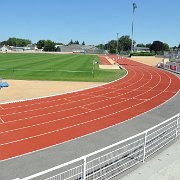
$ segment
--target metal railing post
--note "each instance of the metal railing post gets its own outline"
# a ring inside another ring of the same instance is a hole
[[[87,161],[87,157],[85,155],[83,158],[83,180],[86,180],[86,169]]]
[[[179,122],[180,120],[180,114],[179,114],[176,121],[176,139],[178,135]]]
[[[144,140],[143,153],[143,158],[142,162],[146,161],[145,160],[146,154],[146,148],[147,136],[147,132],[145,132],[144,135]]]

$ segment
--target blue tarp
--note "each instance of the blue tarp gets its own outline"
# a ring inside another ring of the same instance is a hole
[[[8,87],[10,85],[6,82],[1,82],[0,85],[1,88],[6,87]]]

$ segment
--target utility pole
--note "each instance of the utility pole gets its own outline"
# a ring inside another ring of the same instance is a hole
[[[132,26],[132,38],[131,51],[132,52],[134,51],[134,47],[133,40],[134,42],[133,37],[134,33],[133,35],[134,31],[134,18],[135,10],[137,7],[136,3],[133,3],[133,13]]]

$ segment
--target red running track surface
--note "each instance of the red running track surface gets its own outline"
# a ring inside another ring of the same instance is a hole
[[[111,65],[111,64],[105,56],[100,56],[100,59],[103,65]]]
[[[103,129],[127,120],[151,109],[165,102],[179,91],[180,87],[180,79],[168,72],[132,61],[127,59],[117,59],[118,63],[128,70],[128,75],[121,79],[111,83],[101,86],[77,92],[60,95],[44,98],[0,105],[0,160],[3,160],[24,154],[38,150],[58,144],[83,136]]]

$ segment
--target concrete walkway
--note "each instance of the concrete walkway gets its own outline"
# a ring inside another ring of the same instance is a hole
[[[148,158],[146,162],[145,162],[137,169],[123,177],[122,177],[118,179],[125,180],[180,180],[180,138],[177,140],[166,149],[161,152],[160,154],[156,154],[150,161]]]

